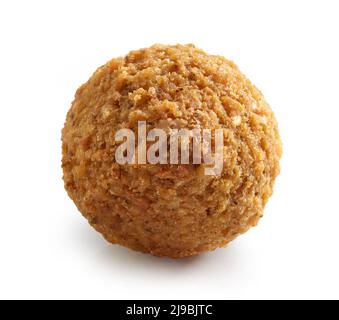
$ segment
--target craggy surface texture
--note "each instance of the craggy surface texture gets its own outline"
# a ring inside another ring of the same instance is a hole
[[[149,48],[130,52],[126,57],[114,59],[98,69],[88,81],[78,89],[62,132],[63,152],[62,165],[66,190],[82,214],[88,219],[89,223],[109,241],[136,250],[160,256],[181,257],[193,255],[223,246],[256,224],[262,215],[265,204],[272,193],[274,181],[279,172],[279,161],[281,154],[281,144],[275,118],[269,106],[262,95],[239,70],[235,64],[222,57],[209,55],[191,45],[179,45],[173,46],[155,45]],[[118,129],[129,128],[136,132],[139,119],[147,121],[147,129],[160,128],[167,130],[171,128],[222,128],[224,132],[224,166],[221,176],[205,176],[204,165],[118,165],[115,161],[115,152],[117,145],[113,136]]]

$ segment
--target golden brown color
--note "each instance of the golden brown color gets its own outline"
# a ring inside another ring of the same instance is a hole
[[[279,161],[281,154],[281,145],[276,121],[272,112],[262,95],[238,69],[236,65],[222,57],[209,55],[191,45],[179,45],[173,46],[155,45],[149,48],[130,52],[126,57],[114,59],[98,69],[88,81],[77,90],[62,133],[63,149],[62,165],[66,190],[81,212],[95,229],[104,235],[107,240],[136,250],[160,256],[182,257],[221,247],[256,224],[263,213],[264,206],[271,195],[274,181],[279,172]],[[129,128],[137,132],[137,120],[146,120],[149,128],[162,128],[166,130],[173,128],[222,128],[224,132],[224,168],[221,176],[205,176],[204,165],[118,165],[114,160],[115,150],[114,133],[121,128]]]

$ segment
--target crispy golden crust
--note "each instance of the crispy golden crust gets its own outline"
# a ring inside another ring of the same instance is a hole
[[[272,192],[274,181],[279,172],[279,161],[281,154],[281,144],[275,118],[263,96],[238,69],[236,65],[222,57],[209,55],[191,45],[179,45],[173,46],[155,45],[149,48],[130,52],[126,57],[114,59],[98,69],[88,81],[78,89],[62,132],[63,150],[62,165],[66,190],[81,212],[95,229],[104,235],[107,240],[136,250],[160,256],[182,257],[221,247],[256,224],[263,213],[263,209]],[[204,176],[204,165],[117,165],[114,160],[115,149],[114,134],[119,128],[129,128],[137,132],[137,120],[146,120],[149,128],[222,128],[224,132],[224,168],[221,176]]]

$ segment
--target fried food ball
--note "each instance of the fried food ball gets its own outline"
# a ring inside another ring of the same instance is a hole
[[[148,48],[130,52],[127,56],[114,59],[102,66],[77,91],[62,132],[62,164],[65,188],[79,210],[92,226],[110,242],[153,255],[177,258],[194,255],[224,246],[251,227],[256,225],[271,194],[275,179],[279,172],[279,160],[281,156],[281,143],[275,117],[260,91],[242,74],[234,63],[220,56],[210,55],[192,45],[180,45],[170,46],[158,44]],[[137,132],[138,121],[147,121],[147,129],[160,128],[167,130],[171,128],[203,128],[222,129],[224,134],[223,169],[220,176],[204,175],[204,165],[188,164],[138,164],[120,165],[114,159],[117,146],[114,137],[118,129],[127,128]]]

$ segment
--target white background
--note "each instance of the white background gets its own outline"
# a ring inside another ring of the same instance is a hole
[[[338,1],[131,1],[0,1],[0,135],[1,141],[0,174],[0,298],[22,298],[165,299],[310,298],[339,298],[339,176],[338,172],[339,84],[339,10]],[[107,244],[83,219],[63,189],[61,165],[61,129],[76,88],[86,80],[96,68],[112,58],[157,42],[166,44],[193,43],[210,53],[223,55],[235,61],[246,75],[262,90],[273,109],[279,122],[284,148],[281,174],[278,178],[274,194],[259,225],[224,249],[183,260],[157,258]]]

